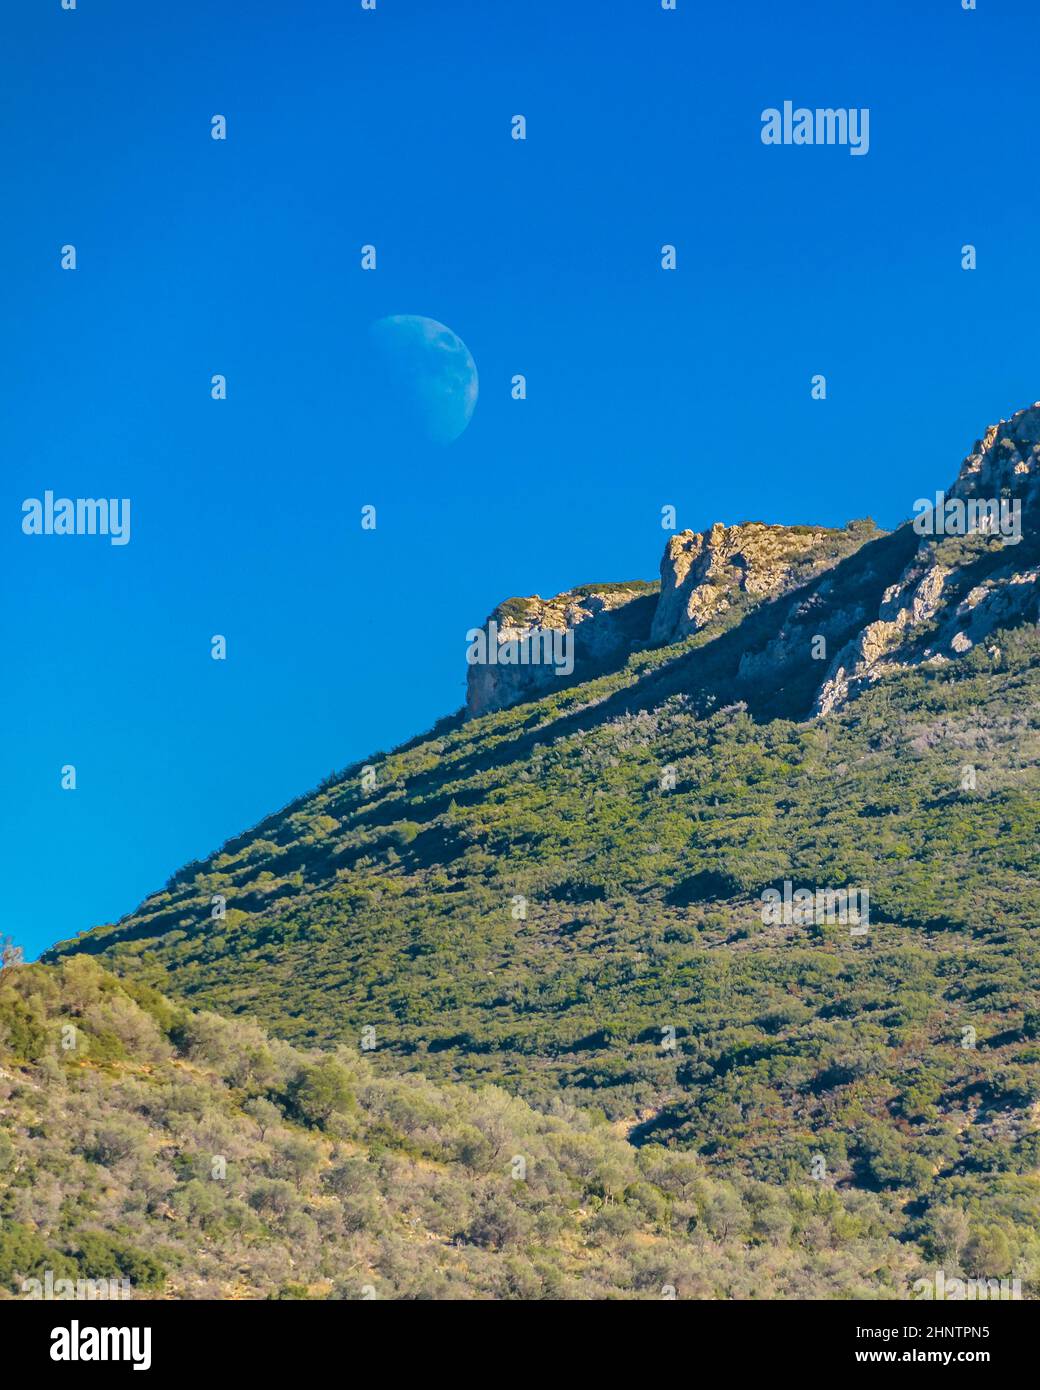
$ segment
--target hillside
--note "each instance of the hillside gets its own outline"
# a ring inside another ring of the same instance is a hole
[[[23,966],[0,973],[0,1299],[23,1298],[35,1279],[61,1296],[88,1281],[117,1281],[118,1296],[154,1298],[479,1299],[607,1298],[902,1297],[952,1239],[967,1271],[990,1268],[992,1237],[977,1213],[941,1214],[908,1246],[893,1238],[902,1222],[894,1203],[806,1182],[786,1187],[710,1178],[703,1163],[652,1145],[636,1152],[604,1122],[559,1104],[541,1115],[496,1088],[437,1087],[419,1077],[380,1078],[357,1052],[309,1055],[265,1037],[255,1025],[186,1010],[147,989],[124,985],[83,956],[57,967]]]
[[[817,565],[816,540],[758,590],[727,546],[763,538],[740,527],[668,543],[668,563],[693,557],[694,584],[664,579],[658,596],[627,586],[633,604],[682,600],[679,639],[654,645],[647,612],[623,664],[527,702],[445,720],[428,735],[351,768],[174,877],[127,918],[60,945],[48,959],[89,952],[122,975],[203,1007],[252,1016],[301,1047],[372,1044],[366,1055],[377,1074],[496,1084],[543,1110],[560,1101],[603,1114],[635,1143],[694,1153],[718,1177],[779,1183],[803,1181],[822,1154],[829,1190],[894,1195],[912,1240],[916,1222],[947,1206],[983,1202],[1012,1259],[1030,1260],[1040,1156],[1040,961],[1035,928],[1040,910],[1040,642],[1036,628],[1040,543],[1027,524],[1017,545],[996,534],[923,535],[908,524],[887,535],[858,523],[834,551],[836,533],[809,532],[832,551]],[[950,497],[1014,496],[1030,514],[1040,468],[1040,410],[1034,407],[989,430],[964,462]],[[865,891],[870,927],[764,920],[762,893],[797,889]]]

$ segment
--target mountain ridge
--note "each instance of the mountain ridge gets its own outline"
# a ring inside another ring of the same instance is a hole
[[[1036,1049],[1040,955],[1030,924],[1040,913],[1040,643],[1033,611],[1035,585],[1004,583],[1010,553],[995,535],[921,537],[909,523],[887,534],[861,536],[836,563],[779,597],[748,596],[737,582],[705,625],[670,646],[641,645],[613,670],[468,719],[456,714],[392,752],[352,766],[176,875],[124,919],[54,947],[47,960],[90,953],[126,978],[225,1013],[251,1015],[298,1046],[357,1046],[364,1029],[374,1029],[373,1067],[501,1086],[542,1108],[558,1096],[625,1124],[632,1142],[689,1149],[715,1167],[771,1182],[804,1173],[819,1152],[838,1187],[897,1192],[925,1206],[980,1187],[994,1162],[1012,1185],[1038,1168]],[[946,569],[937,628],[910,624],[898,659],[824,714],[814,710],[826,672],[922,557]],[[869,892],[870,933],[861,940],[826,925],[766,922],[762,895],[782,886]],[[999,625],[948,660],[921,659],[961,602],[989,578],[1021,602],[994,608]],[[986,449],[1001,448],[1018,496],[1031,496],[1033,468],[1018,470],[996,431]],[[1014,574],[1034,565],[1036,543],[1028,533],[1013,550]],[[815,635],[828,642],[824,658],[810,654]]]
[[[486,624],[491,646],[515,647],[538,630],[573,629],[575,652],[572,682],[618,670],[627,658],[648,647],[666,647],[701,632],[721,634],[728,616],[746,617],[757,605],[799,595],[777,617],[776,630],[763,650],[747,650],[734,677],[758,690],[807,658],[823,663],[807,708],[815,715],[829,713],[874,681],[909,664],[955,660],[1001,625],[1036,612],[1040,551],[1035,535],[1021,533],[1021,509],[1035,508],[1040,487],[1040,401],[987,428],[963,461],[950,491],[935,498],[947,507],[981,506],[974,525],[950,533],[941,506],[925,511],[896,530],[901,540],[885,550],[885,536],[869,521],[850,522],[843,528],[716,523],[705,532],[681,531],[666,542],[657,597],[632,584],[586,585],[549,599],[515,597],[495,607]],[[551,663],[519,665],[491,657],[494,664],[469,665],[466,714],[470,717],[548,694],[560,678]],[[832,572],[872,545],[849,569],[861,593]],[[1016,514],[1018,537],[1000,534],[1009,506]],[[933,620],[939,627],[931,644],[918,641]],[[967,586],[949,582],[958,569],[973,581]],[[974,544],[978,553],[967,557],[961,552]],[[879,594],[874,579],[885,578]]]

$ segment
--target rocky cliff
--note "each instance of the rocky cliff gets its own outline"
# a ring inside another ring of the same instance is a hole
[[[816,714],[829,714],[866,685],[900,669],[920,664],[942,665],[986,643],[997,629],[1037,620],[1040,551],[1032,524],[1040,483],[1040,401],[989,428],[963,462],[955,482],[945,494],[940,493],[907,524],[914,537],[912,553],[896,579],[885,588],[879,608],[835,656],[815,702]]]
[[[538,596],[512,598],[497,606],[483,625],[479,651],[471,651],[467,685],[467,714],[471,717],[540,697],[573,682],[619,668],[632,653],[650,645],[666,646],[703,631],[722,628],[759,603],[792,592],[837,563],[876,532],[870,522],[858,522],[840,530],[752,522],[729,526],[717,524],[702,533],[686,530],[668,539],[660,567],[660,587],[645,581],[585,586],[544,600]],[[541,661],[531,647],[541,633],[573,634],[573,666],[563,659]]]
[[[656,586],[643,580],[625,584],[588,585],[544,600],[537,596],[512,598],[497,606],[482,628],[486,638],[468,664],[466,714],[474,716],[545,695],[569,681],[584,679],[623,664],[629,653],[647,641],[657,600]],[[560,661],[530,661],[532,636],[543,632],[568,638],[568,648],[558,647]]]
[[[809,581],[814,575],[836,563],[844,548],[834,540],[846,534],[826,528],[792,527],[752,522],[731,526],[717,523],[704,533],[686,530],[669,539],[661,564],[661,591],[650,634],[654,643],[670,643],[697,632],[725,614],[743,595],[752,601],[776,597]]]
[[[549,598],[510,599],[496,609],[483,628],[490,657],[469,668],[467,714],[472,716],[536,698],[568,683],[620,668],[636,651],[704,639],[676,668],[687,690],[711,688],[716,698],[752,699],[764,710],[804,716],[828,714],[880,677],[921,664],[941,665],[989,643],[995,630],[1037,620],[1040,543],[1030,524],[1040,490],[1040,408],[1040,402],[989,428],[967,456],[950,490],[914,504],[915,518],[889,535],[863,520],[838,529],[753,522],[674,534],[665,546],[659,590],[644,582],[589,586]],[[574,666],[518,659],[515,651],[538,630],[573,633]],[[762,611],[753,625],[744,620],[757,608]]]

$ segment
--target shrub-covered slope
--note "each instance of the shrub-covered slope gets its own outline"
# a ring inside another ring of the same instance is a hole
[[[67,1281],[128,1281],[132,1297],[431,1298],[907,1297],[935,1260],[970,1274],[1003,1274],[1013,1264],[1029,1281],[1040,1269],[1025,1218],[1036,1218],[1036,1194],[1008,1187],[1003,1201],[1010,1238],[979,1202],[980,1187],[951,1190],[951,1200],[909,1221],[892,1194],[837,1193],[829,1182],[804,1180],[782,1186],[715,1176],[695,1157],[651,1145],[635,1150],[603,1119],[556,1102],[542,1115],[498,1088],[438,1087],[418,1075],[382,1076],[355,1049],[315,1055],[268,1038],[253,1024],[190,1011],[141,986],[117,980],[83,955],[56,967],[21,966],[0,973],[0,1299],[24,1297],[33,1279],[65,1293]]]
[[[1026,508],[1021,534],[919,535],[909,524],[884,535],[865,523],[822,536],[804,573],[764,566],[761,587],[729,562],[732,537],[678,539],[676,585],[685,637],[666,646],[638,645],[619,669],[465,721],[458,715],[394,752],[370,757],[175,876],[132,915],[56,947],[50,959],[89,952],[123,975],[203,1006],[252,1016],[298,1045],[360,1045],[377,1071],[498,1084],[543,1109],[557,1099],[602,1112],[633,1139],[695,1153],[720,1173],[778,1182],[803,1179],[820,1153],[838,1189],[899,1193],[908,1211],[989,1173],[1031,1185],[1038,1172],[1040,952],[1039,530],[1028,523],[1040,496],[1040,406],[989,429],[965,461],[953,491],[959,503],[996,496]],[[869,929],[763,916],[763,893],[850,890],[869,899]]]
[[[754,721],[738,706],[701,718],[680,699],[585,726],[568,722],[567,710],[596,699],[596,686],[470,722],[373,761],[375,787],[355,768],[177,877],[131,917],[61,948],[99,953],[120,972],[214,1009],[252,1014],[295,1043],[357,1045],[370,1027],[375,1067],[498,1083],[542,1106],[560,1094],[627,1124],[635,1136],[693,1149],[721,1167],[771,1179],[807,1172],[812,1152],[824,1150],[841,1185],[913,1190],[993,1168],[1034,1172],[1040,891],[1037,636],[1023,628],[1001,636],[998,656],[977,650],[955,666],[913,670],[869,690],[839,714],[812,724]],[[832,926],[763,925],[759,891],[787,880],[812,886],[867,888],[872,921],[866,938]]]

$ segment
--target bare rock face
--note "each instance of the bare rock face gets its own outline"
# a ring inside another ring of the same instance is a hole
[[[835,533],[827,528],[789,527],[753,522],[730,526],[715,523],[708,532],[682,531],[669,540],[661,565],[661,594],[652,629],[652,642],[671,643],[699,631],[730,609],[740,594],[756,599],[773,598],[809,581],[813,576],[835,562],[831,543]]]
[[[731,526],[717,524],[704,533],[685,531],[669,538],[661,564],[661,586],[640,581],[624,584],[586,585],[544,601],[541,597],[513,598],[497,606],[481,629],[472,629],[469,662],[466,711],[469,717],[539,698],[569,683],[620,668],[632,652],[648,646],[666,646],[707,628],[723,628],[761,602],[793,592],[823,574],[877,531],[870,522],[853,523],[842,529],[772,526],[754,522]],[[555,633],[573,643],[573,670],[543,658],[562,655],[550,651],[544,635]]]
[[[999,650],[991,635],[1001,628],[1037,621],[1040,596],[1040,402],[987,429],[963,463],[950,491],[914,505],[915,519],[891,533],[879,532],[870,521],[852,522],[842,529],[750,523],[677,533],[668,540],[661,564],[660,590],[644,582],[584,586],[547,600],[536,597],[511,599],[496,609],[482,630],[483,657],[468,668],[467,712],[472,716],[525,701],[622,666],[631,653],[646,646],[665,647],[701,633],[702,643],[685,645],[663,661],[678,663],[693,692],[708,680],[720,698],[755,699],[761,709],[822,716],[840,708],[870,683],[913,666],[958,661],[983,643],[987,654]],[[541,636],[539,659],[520,656],[528,639]],[[558,649],[543,640],[554,632],[562,641]]]
[[[857,637],[838,651],[817,696],[814,712],[822,716],[840,707],[866,685],[894,672],[924,663],[940,664],[966,654],[998,628],[1036,619],[1040,552],[1035,527],[1040,518],[1040,402],[989,428],[967,456],[951,489],[934,499],[936,512],[952,503],[964,504],[963,512],[919,528],[916,549],[897,581],[886,589],[876,620],[867,623]],[[962,543],[970,548],[961,553],[956,548]]]
[[[1031,406],[1017,412],[1009,418],[989,427],[962,464],[956,481],[949,494],[955,497],[996,497],[1004,491],[1022,497],[1024,506],[1027,501],[1035,501],[1040,488],[1040,400]]]
[[[575,681],[621,667],[629,654],[648,641],[652,615],[657,602],[656,586],[640,580],[629,584],[588,585],[544,600],[537,596],[508,599],[494,610],[482,628],[483,640],[470,645],[478,648],[468,665],[466,712],[471,717],[552,693]]]

